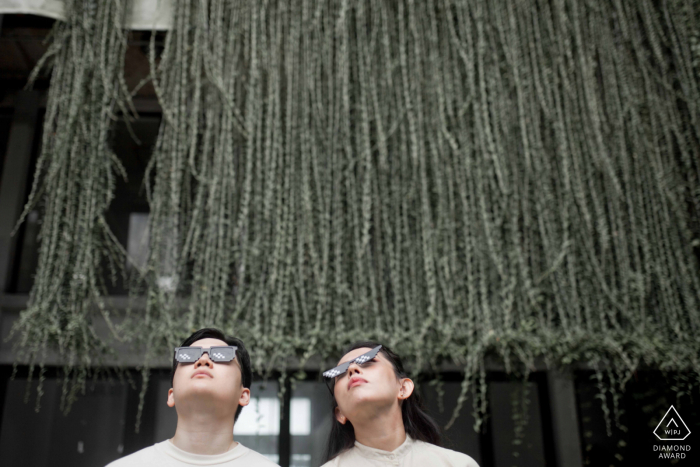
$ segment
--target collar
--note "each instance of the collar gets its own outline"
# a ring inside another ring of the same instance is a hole
[[[196,454],[185,451],[177,447],[167,438],[164,442],[156,443],[155,447],[168,456],[188,464],[197,465],[213,465],[225,463],[243,456],[249,450],[239,442],[234,448],[221,454],[211,455]]]
[[[358,453],[367,458],[372,459],[387,461],[389,462],[402,459],[412,448],[415,442],[407,433],[406,435],[406,439],[401,445],[392,451],[386,451],[366,446],[356,441],[354,445]]]

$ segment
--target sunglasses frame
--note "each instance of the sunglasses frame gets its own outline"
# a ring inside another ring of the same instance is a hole
[[[333,389],[337,377],[343,375],[348,371],[349,367],[352,363],[356,363],[357,359],[363,360],[357,364],[360,366],[374,359],[378,354],[382,347],[381,344],[371,350],[353,359],[335,367],[325,371],[323,373],[324,380],[332,396],[334,397],[334,393]],[[344,367],[343,371],[339,370]]]
[[[203,355],[206,352],[210,359],[211,360],[216,363],[225,363],[230,362],[236,359],[237,346],[214,346],[207,348],[200,347],[196,346],[187,346],[183,347],[176,347],[174,350],[175,354],[174,357],[177,362],[181,364],[193,364],[197,362]],[[229,360],[217,360],[213,358],[211,353],[212,349],[218,349],[220,348],[233,349],[233,357]],[[182,349],[199,349],[200,352],[198,357],[192,361],[183,361],[178,359],[178,352]]]

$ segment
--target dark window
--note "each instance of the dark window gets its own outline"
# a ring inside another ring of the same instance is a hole
[[[576,394],[578,409],[582,451],[584,465],[599,466],[609,466],[672,465],[676,462],[683,466],[683,459],[659,459],[659,451],[654,451],[654,446],[665,445],[691,445],[691,450],[686,457],[697,459],[698,444],[693,437],[700,432],[700,408],[697,402],[697,386],[693,387],[695,394],[690,395],[688,390],[678,386],[676,377],[657,371],[637,371],[626,385],[626,390],[619,398],[620,420],[620,428],[616,427],[610,414],[611,437],[607,433],[606,422],[601,404],[600,391],[593,373],[589,371],[576,372]],[[670,441],[660,441],[654,434],[654,430],[659,424],[672,404],[691,433],[684,442]],[[609,391],[606,395],[608,407],[612,411],[612,397]],[[694,381],[695,375],[687,375],[690,381]],[[685,461],[696,464],[698,462],[686,459]]]
[[[331,412],[332,402],[329,390],[322,381],[304,381],[296,383],[292,395],[290,405],[290,424],[291,452],[290,467],[315,467],[322,464],[323,456],[331,426]]]
[[[28,385],[25,377],[6,382],[5,398],[0,431],[0,449],[4,465],[20,465],[47,466],[55,464],[57,459],[61,459],[62,465],[81,466],[102,466],[121,456],[125,448],[124,432],[127,410],[128,389],[125,382],[113,381],[98,381],[89,383],[84,394],[76,401],[68,414],[64,415],[60,409],[62,386],[61,381],[55,377],[49,377],[44,382],[44,394],[41,400],[41,410],[35,412],[36,383]],[[29,403],[24,403],[25,395],[29,396]]]
[[[12,111],[3,109],[0,112],[0,180],[2,180],[2,176],[4,163],[6,155],[6,151],[12,120]]]
[[[0,370],[0,398],[4,389],[0,429],[0,450],[11,465],[31,465],[39,467],[51,465],[51,459],[68,459],[67,465],[83,466],[105,465],[113,460],[172,437],[177,425],[176,410],[166,405],[170,376],[168,370],[157,370],[152,373],[139,433],[135,433],[135,420],[140,390],[140,374],[132,370],[117,378],[88,383],[86,395],[80,396],[67,416],[60,412],[61,385],[57,368],[49,370],[39,413],[35,413],[36,381],[29,385],[29,403],[24,402],[27,391],[26,367],[20,367],[20,376],[10,381],[11,366],[2,366]],[[278,396],[279,386],[276,380],[253,382],[251,404],[243,410],[234,428],[235,440],[284,466],[315,467],[321,464],[331,424],[331,398],[322,381],[312,378],[288,386],[287,404],[282,404]],[[497,375],[488,383],[489,411],[484,434],[474,432],[471,400],[467,400],[460,416],[450,429],[444,432],[444,447],[469,454],[483,467],[549,465],[543,436],[544,424],[540,409],[539,379],[533,378],[528,384],[530,401],[527,407],[528,424],[524,432],[516,436],[514,414],[520,414],[519,402],[523,383]],[[446,374],[442,386],[443,396],[440,404],[435,385],[427,382],[418,384],[428,411],[442,428],[450,418],[461,388],[457,374]],[[279,458],[286,442],[288,447],[289,458]],[[289,428],[285,429],[284,417],[289,419]]]
[[[132,129],[139,141],[133,140],[123,119],[116,123],[112,141],[112,148],[124,167],[127,175],[127,181],[118,176],[113,200],[106,214],[107,221],[115,236],[140,265],[144,263],[147,252],[147,234],[148,208],[143,181],[146,166],[156,140],[160,123],[160,115],[141,115],[139,119],[131,124]],[[18,255],[15,266],[14,283],[9,287],[14,293],[25,294],[31,290],[37,266],[39,248],[38,243],[40,212],[34,209],[27,217],[19,232]],[[28,191],[34,174],[34,168],[39,149],[41,136],[41,121],[35,134],[35,145],[32,166],[29,173]],[[110,280],[105,280],[110,295],[125,295],[127,289],[122,281],[113,284]]]
[[[429,413],[443,430],[442,435],[443,439],[443,447],[468,454],[482,466],[481,443],[481,435],[474,430],[475,421],[472,411],[471,399],[467,400],[460,412],[459,416],[448,430],[443,429],[451,418],[461,390],[461,375],[444,375],[445,380],[441,384],[442,398],[439,397],[437,385],[426,382],[421,383],[418,387]]]

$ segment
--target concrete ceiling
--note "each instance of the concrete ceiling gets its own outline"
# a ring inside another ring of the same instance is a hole
[[[31,72],[48,47],[49,36],[55,20],[33,15],[0,15],[1,20],[0,27],[0,107],[13,107],[13,95],[25,86]],[[142,31],[129,32],[128,48],[125,57],[125,79],[129,89],[134,89],[141,80],[149,75],[148,53],[150,32]],[[159,112],[160,108],[157,103],[152,85],[148,83],[139,90],[134,99],[138,110],[148,112]],[[50,77],[50,70],[44,69],[34,85],[34,89],[43,90],[48,88]],[[162,44],[164,33],[158,33],[157,44]]]

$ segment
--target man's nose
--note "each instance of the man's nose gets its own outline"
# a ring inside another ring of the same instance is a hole
[[[200,358],[197,361],[194,366],[196,368],[200,366],[204,366],[213,367],[213,363],[209,356],[208,352],[204,352]]]

